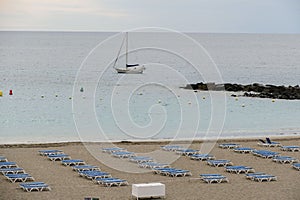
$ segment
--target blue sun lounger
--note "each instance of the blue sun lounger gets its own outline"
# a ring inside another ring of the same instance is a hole
[[[133,156],[135,157],[131,157],[130,160],[132,162],[140,163],[145,162],[152,162],[153,160],[154,159],[150,157],[140,156]]]
[[[219,144],[219,147],[222,148],[227,149],[231,149],[240,147],[240,144],[232,143],[222,143],[224,144]]]
[[[39,150],[39,154],[43,156],[54,155],[58,154],[62,154],[64,152],[61,150]]]
[[[220,167],[224,166],[233,165],[231,161],[229,160],[207,160],[207,164],[214,167]]]
[[[204,161],[209,160],[214,160],[215,158],[215,156],[208,154],[195,154],[188,156],[191,158],[189,159],[196,160]]]
[[[181,177],[188,176],[192,176],[192,174],[189,170],[177,169],[173,169],[175,170],[168,171],[166,175],[173,177]]]
[[[177,152],[175,153],[182,155],[187,156],[199,153],[199,150],[189,149],[180,149],[175,151]]]
[[[288,156],[275,156],[272,160],[275,162],[283,164],[289,164],[294,163],[299,161],[298,159]]]
[[[128,158],[134,156],[135,156],[134,152],[121,151],[119,152],[113,152],[112,155],[119,158]]]
[[[150,169],[157,168],[165,168],[169,167],[169,164],[160,163],[154,162],[142,162],[144,163],[139,163],[139,167],[144,168],[152,168]]]
[[[252,176],[251,180],[257,181],[260,182],[266,181],[268,182],[273,181],[277,181],[277,177],[273,175],[263,174],[265,175],[258,175]]]
[[[270,147],[276,147],[282,145],[278,142],[271,141],[271,139],[267,137],[266,139],[267,143],[267,145],[268,143]]]
[[[3,168],[11,168],[18,167],[16,163],[17,162],[0,162],[0,169]]]
[[[62,160],[61,163],[66,166],[75,166],[82,165],[86,165],[86,164],[83,160],[77,159],[72,159],[68,160]]]
[[[129,185],[127,184],[129,183],[125,180],[117,178],[98,178],[94,180],[96,183],[101,184],[107,187],[118,186],[118,187],[123,186]]]
[[[260,175],[266,175],[266,173],[262,172],[256,172],[252,173],[246,173],[245,176],[247,179],[251,179],[252,181],[253,177]]]
[[[167,145],[165,146],[161,146],[162,149],[166,151],[177,151],[185,148],[181,147],[183,146],[175,145]]]
[[[211,177],[218,177],[223,175],[219,174],[200,174],[199,177],[200,175],[200,179]]]
[[[102,170],[97,166],[89,165],[75,165],[77,166],[73,166],[73,170],[78,172],[87,171],[98,171]]]
[[[244,173],[255,172],[255,171],[252,167],[244,166],[226,166],[225,169],[225,171],[232,173],[241,174],[239,173]]]
[[[266,150],[255,150],[251,152],[253,153],[252,154],[260,157],[267,158],[272,158],[279,155],[279,154],[280,153]]]
[[[24,169],[23,168],[15,167],[13,168],[1,168],[0,171],[3,175],[10,174],[14,174],[25,173]]]
[[[111,174],[107,172],[99,171],[81,171],[83,172],[79,172],[79,175],[88,178],[86,179],[91,179],[93,180],[97,178],[110,178],[111,176]]]
[[[295,152],[296,151],[300,151],[300,146],[282,146],[281,149],[283,151],[290,151]]]
[[[125,151],[125,149],[123,148],[115,147],[112,147],[108,148],[102,148],[102,151],[108,153],[112,153],[116,152]]]
[[[69,155],[65,154],[57,154],[55,155],[49,155],[47,156],[49,160],[50,159],[52,161],[59,161],[71,159],[71,157]]]
[[[228,178],[226,176],[222,176],[223,175],[219,176],[213,176],[203,177],[202,180],[207,183],[209,184],[214,183],[218,183],[229,182]]]
[[[34,181],[34,179],[31,175],[27,174],[6,174],[5,176],[9,181],[14,182],[20,181],[24,182],[29,181]]]
[[[297,169],[295,170],[300,170],[300,163],[294,163],[293,165],[292,163],[293,168]]]
[[[48,186],[50,185],[48,185],[43,182],[33,182],[29,183],[20,183],[20,187],[25,191],[27,192],[38,191],[49,191],[52,189]]]
[[[0,162],[8,162],[7,158],[3,156],[0,156]]]
[[[234,152],[241,153],[251,153],[254,149],[255,151],[255,149],[247,147],[238,147],[240,148],[236,148],[235,147]]]

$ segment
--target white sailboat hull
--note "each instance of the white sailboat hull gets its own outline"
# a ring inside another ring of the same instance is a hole
[[[117,72],[117,73],[132,74],[139,74],[143,73],[143,72],[145,69],[144,65],[139,65],[130,67],[122,68],[115,68]]]

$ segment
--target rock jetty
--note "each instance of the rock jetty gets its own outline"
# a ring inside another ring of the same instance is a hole
[[[267,98],[278,99],[299,100],[300,98],[300,89],[299,85],[293,86],[284,86],[268,85],[270,84],[265,85],[257,83],[247,85],[237,84],[227,83],[221,84],[211,83],[207,83],[199,82],[201,83],[191,84],[187,84],[185,88],[185,89],[200,90],[224,91],[237,92],[245,92],[241,95],[239,96],[252,97]],[[237,96],[236,94],[232,94],[232,96]]]

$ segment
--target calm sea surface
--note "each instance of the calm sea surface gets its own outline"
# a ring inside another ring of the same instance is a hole
[[[185,138],[242,137],[257,137],[267,135],[300,135],[300,101],[262,99],[256,98],[230,97],[231,93],[215,92],[195,92],[179,88],[188,84],[202,81],[215,82],[226,82],[246,84],[255,82],[264,84],[287,85],[300,85],[300,35],[240,34],[188,34],[188,37],[175,33],[129,33],[129,63],[145,63],[146,69],[145,74],[133,75],[120,75],[115,72],[113,65],[123,39],[122,35],[115,33],[61,32],[0,32],[0,88],[3,92],[0,102],[0,143],[18,143],[75,141],[134,140]],[[121,67],[125,65],[124,47],[116,64]],[[8,95],[9,90],[13,90],[13,96]]]

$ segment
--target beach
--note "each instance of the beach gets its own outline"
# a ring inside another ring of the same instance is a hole
[[[165,184],[166,188],[166,199],[230,199],[234,200],[243,199],[258,199],[271,200],[287,199],[294,200],[299,199],[300,195],[299,184],[300,184],[299,171],[295,170],[290,164],[281,164],[273,162],[272,159],[266,159],[249,154],[241,154],[229,149],[223,149],[218,147],[219,143],[230,142],[238,143],[243,147],[251,147],[257,149],[264,149],[278,152],[282,155],[286,156],[290,156],[300,159],[300,153],[281,151],[279,147],[263,147],[258,145],[258,139],[234,139],[230,140],[211,141],[213,148],[209,153],[213,155],[218,159],[228,159],[235,165],[240,165],[251,166],[257,172],[263,172],[277,176],[278,180],[269,182],[257,182],[246,179],[244,174],[232,174],[224,171],[224,167],[212,167],[207,165],[206,161],[195,161],[185,156],[180,156],[175,162],[171,163],[172,167],[190,170],[193,176],[179,177],[171,177],[154,174],[151,170],[145,169],[146,173],[130,173],[125,170],[117,170],[112,167],[107,165],[107,162],[115,162],[116,166],[139,170],[138,166],[127,159],[121,159],[113,157],[109,154],[101,151],[101,148],[109,146],[112,144],[98,143],[60,143],[46,144],[2,145],[0,149],[0,155],[4,156],[10,161],[14,161],[28,173],[32,175],[36,181],[42,181],[46,183],[51,187],[51,191],[37,192],[25,192],[19,188],[19,183],[11,183],[4,176],[0,175],[0,199],[22,199],[26,200],[37,199],[83,199],[86,197],[92,197],[102,199],[131,199],[131,184],[158,182]],[[38,151],[45,149],[58,149],[69,155],[74,159],[82,159],[88,164],[99,166],[101,170],[111,173],[113,177],[117,177],[128,181],[129,186],[113,187],[104,187],[78,175],[71,167],[62,165],[60,161],[51,161],[44,156],[39,155]],[[139,153],[152,152],[159,149],[163,145],[168,145],[168,142],[121,142],[113,144],[119,147],[124,148],[132,152]],[[213,184],[209,184],[202,182],[199,178],[199,174],[204,174],[206,173],[219,173],[228,177],[229,183]],[[283,145],[300,145],[300,137],[278,137],[273,140],[279,142]],[[193,141],[189,148],[196,149],[200,149],[203,142],[199,141]],[[166,155],[174,156],[175,152],[166,152]],[[87,150],[94,149],[93,155]],[[179,145],[187,142],[178,142]]]

